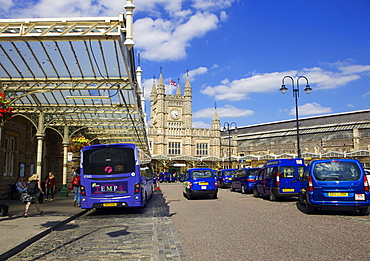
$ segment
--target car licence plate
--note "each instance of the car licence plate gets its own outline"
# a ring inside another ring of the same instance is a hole
[[[199,185],[208,185],[208,182],[199,182]]]
[[[348,193],[342,193],[336,192],[335,192],[328,193],[328,196],[335,197],[348,197]]]
[[[117,203],[103,203],[103,207],[113,207],[117,206]]]
[[[203,190],[206,190],[207,188],[207,186],[201,186],[202,191]]]
[[[294,192],[294,189],[282,189],[282,192]]]

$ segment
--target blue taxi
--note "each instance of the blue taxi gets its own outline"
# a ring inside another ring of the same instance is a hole
[[[182,190],[184,197],[189,198],[187,199],[192,199],[196,197],[203,197],[207,196],[215,199],[217,198],[218,188],[217,180],[215,176],[210,168],[193,168],[187,170],[185,174],[184,180],[182,184]]]
[[[237,170],[234,175],[231,181],[231,185],[230,190],[233,191],[238,190],[242,193],[245,194],[248,192],[252,192],[255,179],[261,169],[262,168],[254,168],[250,167],[252,168],[245,168]]]
[[[299,176],[302,176],[305,166],[303,159],[277,159],[268,161],[263,166],[255,180],[253,187],[253,193],[255,197],[264,196],[269,196],[270,201],[274,201],[280,198],[285,197],[297,197],[299,193],[300,189],[300,182],[297,180]]]
[[[306,214],[312,214],[319,210],[337,210],[358,211],[360,215],[369,215],[370,209],[370,188],[368,178],[360,162],[354,159],[327,159],[323,160],[314,160],[307,166],[301,178],[301,189],[298,198],[300,204],[305,207]]]
[[[218,171],[217,176],[218,186],[221,188],[230,187],[231,183],[231,181],[235,172],[238,169],[223,169]]]

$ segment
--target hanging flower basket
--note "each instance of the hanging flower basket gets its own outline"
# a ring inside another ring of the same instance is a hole
[[[12,98],[6,98],[5,94],[1,92],[0,93],[0,123],[2,123],[12,118],[14,108],[10,107],[9,108],[10,101],[11,103]]]
[[[76,152],[80,152],[83,147],[86,146],[90,145],[91,140],[86,138],[82,136],[78,136],[80,137],[75,137],[71,139],[70,146],[68,147],[68,151],[71,152],[75,153]]]

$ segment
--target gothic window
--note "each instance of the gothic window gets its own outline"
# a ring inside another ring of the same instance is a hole
[[[208,144],[206,143],[197,143],[196,146],[196,155],[199,156],[205,156],[209,155],[208,152]]]
[[[12,136],[7,135],[5,136],[4,153],[4,176],[14,176],[15,163],[16,151],[16,138]]]
[[[168,147],[168,154],[171,155],[180,155],[181,153],[181,143],[179,142],[169,142]]]

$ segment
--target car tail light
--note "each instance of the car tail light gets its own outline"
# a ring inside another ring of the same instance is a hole
[[[192,182],[189,182],[189,188],[192,188],[193,185]]]
[[[86,196],[86,194],[85,187],[83,186],[80,187],[81,193],[82,196]]]
[[[214,184],[217,188],[218,186],[218,182],[216,181],[214,181]]]
[[[308,175],[308,191],[314,191],[313,182],[311,175]]]
[[[140,191],[140,185],[141,184],[137,183],[136,182],[134,190],[134,194],[138,194]]]
[[[368,180],[366,175],[364,175],[364,190],[365,192],[369,192],[370,191],[369,186],[369,180]]]
[[[276,180],[277,186],[280,186],[280,172],[277,172],[276,176]]]

